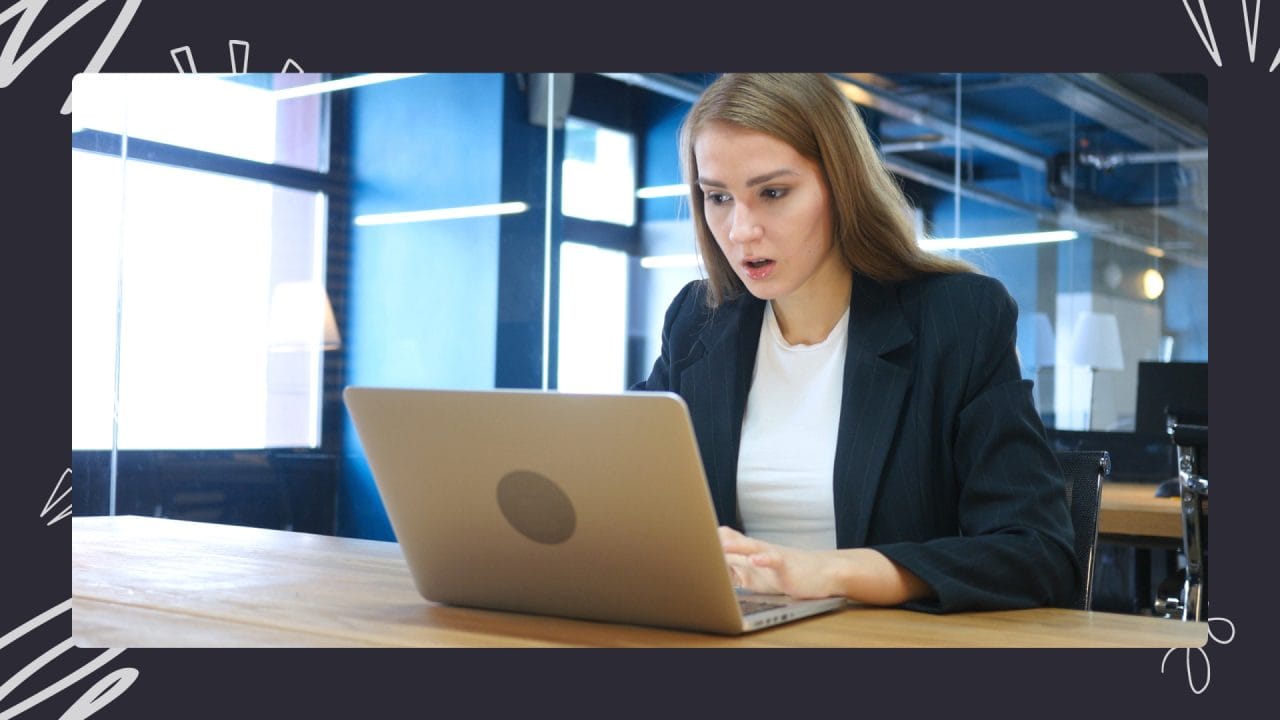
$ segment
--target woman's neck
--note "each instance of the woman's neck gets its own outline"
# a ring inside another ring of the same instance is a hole
[[[824,267],[801,288],[790,295],[772,300],[773,311],[784,339],[791,345],[813,345],[824,341],[849,308],[852,279],[852,272],[840,262]]]

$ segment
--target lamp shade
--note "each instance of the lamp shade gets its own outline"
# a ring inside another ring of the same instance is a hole
[[[1042,312],[1035,312],[1033,316],[1033,324],[1032,329],[1034,336],[1035,362],[1037,367],[1050,367],[1055,364],[1056,344],[1056,338],[1051,323],[1047,314]]]
[[[275,352],[298,351],[321,349],[329,350],[340,347],[341,342],[332,308],[324,289],[316,282],[285,282],[277,285],[272,294],[268,331],[270,349]]]
[[[1078,316],[1074,327],[1071,360],[1073,364],[1084,366],[1097,370],[1124,370],[1124,363],[1117,319],[1112,313],[1085,312]]]

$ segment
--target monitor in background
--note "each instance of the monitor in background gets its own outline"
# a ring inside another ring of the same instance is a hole
[[[1166,416],[1172,414],[1182,422],[1208,425],[1208,362],[1165,362],[1140,361],[1138,369],[1138,379],[1135,418],[1135,432],[1146,435],[1155,434],[1166,435]]]

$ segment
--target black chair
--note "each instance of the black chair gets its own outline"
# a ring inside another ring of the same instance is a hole
[[[1082,581],[1069,607],[1086,610],[1091,609],[1094,566],[1097,548],[1098,522],[1102,484],[1111,471],[1111,460],[1108,451],[1071,451],[1055,453],[1064,474],[1066,494],[1074,531],[1074,549],[1082,574]]]
[[[1162,584],[1156,603],[1156,611],[1167,617],[1181,616],[1184,621],[1205,620],[1208,603],[1208,426],[1174,421],[1170,426],[1169,433],[1177,452],[1179,493],[1181,498],[1184,568]]]

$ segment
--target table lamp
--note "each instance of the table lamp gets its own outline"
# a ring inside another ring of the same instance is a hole
[[[1034,361],[1032,367],[1032,374],[1037,387],[1035,402],[1037,410],[1039,410],[1039,372],[1041,368],[1054,366],[1056,361],[1056,339],[1051,322],[1047,314],[1042,312],[1035,312],[1032,317],[1032,332],[1034,344]]]
[[[1085,312],[1078,316],[1074,327],[1071,360],[1073,364],[1088,367],[1090,371],[1090,398],[1088,418],[1085,424],[1085,430],[1092,429],[1092,422],[1095,378],[1097,370],[1124,370],[1124,363],[1117,319],[1113,313]]]

